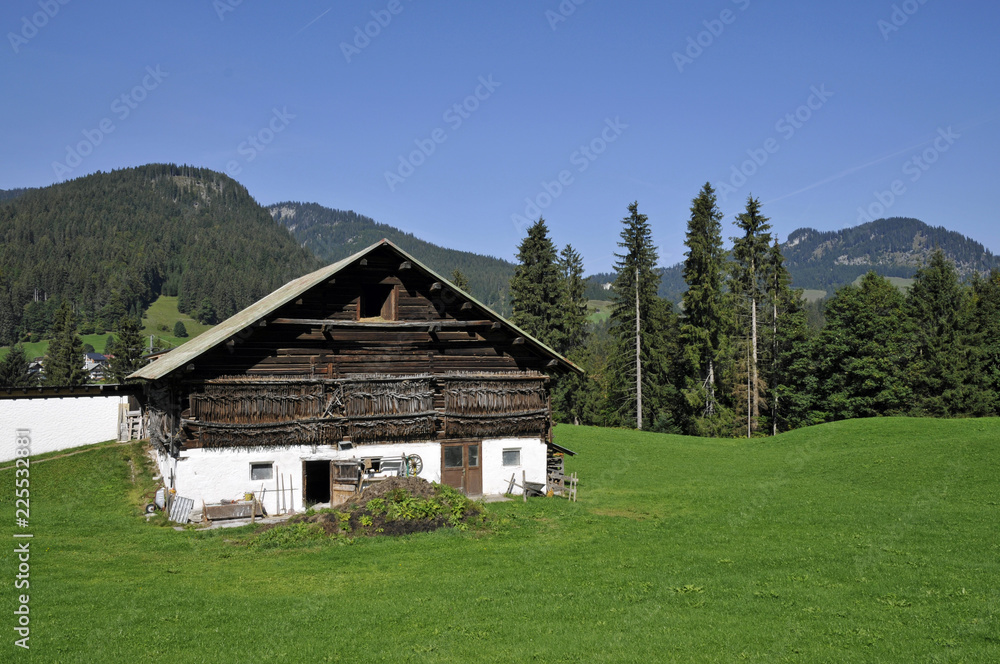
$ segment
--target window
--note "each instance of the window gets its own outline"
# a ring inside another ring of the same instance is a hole
[[[359,319],[381,318],[385,320],[396,320],[394,289],[392,284],[371,284],[363,287],[359,307]]]
[[[479,466],[479,445],[475,444],[468,447],[468,465],[471,469]]]
[[[463,448],[460,444],[456,446],[446,446],[444,449],[444,468],[463,468]]]
[[[502,462],[503,466],[521,466],[520,452],[520,448],[515,448],[513,449],[504,449],[502,453]]]
[[[259,463],[250,463],[250,479],[253,481],[260,481],[273,479],[273,462],[261,462]]]

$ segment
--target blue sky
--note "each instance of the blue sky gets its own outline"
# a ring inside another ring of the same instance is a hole
[[[588,272],[611,270],[622,218],[632,200],[649,216],[663,265],[680,262],[691,200],[707,180],[719,190],[727,237],[750,192],[759,199],[782,241],[796,228],[838,229],[880,216],[911,216],[970,235],[1000,254],[996,192],[1000,149],[999,6],[989,2],[843,0],[836,3],[746,0],[677,3],[576,0],[525,2],[431,2],[424,0],[270,3],[251,0],[191,0],[182,3],[7,0],[0,11],[0,120],[0,188],[40,186],[90,173],[152,162],[187,163],[230,173],[262,204],[295,199],[356,211],[446,246],[513,259],[527,219],[543,213],[556,244],[571,243],[583,253]]]

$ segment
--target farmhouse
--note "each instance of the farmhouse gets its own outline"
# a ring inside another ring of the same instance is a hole
[[[301,510],[306,503],[341,502],[366,479],[400,472],[451,485],[470,495],[506,493],[512,479],[545,484],[547,461],[552,451],[549,375],[580,369],[425,266],[386,239],[358,253],[290,282],[197,338],[158,358],[129,377],[144,380],[149,432],[166,485],[197,504],[239,499],[252,491],[272,514],[283,509]]]

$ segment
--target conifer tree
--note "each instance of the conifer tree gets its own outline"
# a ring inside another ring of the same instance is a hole
[[[769,411],[772,435],[776,435],[780,429],[787,429],[787,417],[784,413],[781,398],[788,391],[776,389],[785,382],[785,372],[793,370],[790,364],[800,360],[801,344],[806,343],[808,338],[807,323],[801,300],[801,291],[793,291],[791,287],[791,277],[785,265],[779,242],[775,238],[768,252],[765,267],[767,307],[769,351],[767,377],[766,381],[770,389]]]
[[[188,336],[188,333],[182,321],[177,320],[175,323],[173,330],[173,336],[180,338],[184,338]]]
[[[638,212],[637,201],[628,206],[629,214],[621,221],[624,227],[618,245],[625,253],[616,254],[616,278],[612,285],[613,302],[611,317],[611,333],[615,340],[615,347],[609,379],[609,406],[613,420],[623,424],[633,424],[638,429],[670,417],[670,370],[672,362],[672,349],[666,340],[675,337],[677,323],[670,304],[657,296],[660,276],[655,267],[658,258],[647,217]]]
[[[721,225],[722,214],[717,207],[715,191],[707,182],[692,203],[685,243],[688,249],[683,268],[683,275],[687,288],[682,299],[684,318],[680,329],[684,355],[685,381],[685,396],[693,417],[710,417],[716,412],[717,404],[716,386],[718,382],[716,360],[720,351],[724,331],[723,286],[725,251],[722,244]]]
[[[555,246],[550,239],[544,219],[540,219],[528,229],[528,234],[521,243],[517,257],[518,263],[510,283],[510,288],[514,323],[544,343],[551,346],[557,345],[561,336],[560,326],[562,315],[559,309],[562,299],[562,290]]]
[[[909,380],[917,401],[916,406],[925,414],[935,416],[947,416],[967,413],[976,397],[971,387],[968,340],[972,314],[969,292],[960,282],[954,265],[940,249],[932,254],[929,264],[918,270],[914,282],[907,293],[905,311],[911,333],[913,361],[910,366]]]
[[[973,321],[972,330],[973,334],[969,342],[972,365],[971,372],[971,382],[975,386],[978,397],[975,406],[969,410],[970,414],[979,416],[1000,414],[1000,270],[995,269],[985,278],[975,273],[972,282]]]
[[[44,366],[47,384],[58,386],[72,386],[86,383],[87,372],[83,367],[83,344],[76,332],[76,318],[68,301],[63,300],[55,316],[52,339],[49,344]]]
[[[135,318],[126,316],[119,319],[115,326],[114,332],[115,336],[114,356],[109,363],[109,369],[112,379],[117,383],[126,383],[126,377],[141,367],[143,363],[142,357],[144,353],[144,341],[139,323]]]
[[[31,376],[29,372],[29,361],[22,345],[17,343],[9,351],[0,363],[0,387],[21,387],[30,385],[32,383]]]
[[[765,279],[767,254],[771,240],[769,219],[761,214],[759,200],[749,196],[744,212],[738,215],[734,223],[744,234],[733,238],[734,244],[732,252],[733,262],[730,289],[738,296],[741,307],[738,333],[744,341],[739,361],[745,368],[747,424],[746,431],[748,437],[758,430],[761,407],[764,403],[763,392],[766,387],[759,367],[760,315],[759,308],[765,297],[766,291]],[[741,378],[739,385],[741,391],[745,382]]]
[[[451,282],[457,287],[467,292],[469,291],[469,282],[466,276],[456,267],[451,274]]]
[[[562,332],[560,345],[558,349],[562,354],[567,354],[583,345],[586,337],[588,313],[583,261],[580,255],[571,245],[567,244],[559,256],[559,266],[562,285],[562,300],[559,306],[562,318],[560,326]]]

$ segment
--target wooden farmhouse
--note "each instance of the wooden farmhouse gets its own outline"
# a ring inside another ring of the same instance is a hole
[[[358,253],[287,284],[217,326],[130,375],[144,381],[148,428],[166,485],[196,504],[235,500],[252,491],[271,513],[315,503],[340,502],[366,477],[409,473],[458,488],[469,495],[506,493],[514,476],[519,494],[522,480],[545,484],[547,461],[553,450],[548,376],[580,369],[419,262],[386,239]]]

